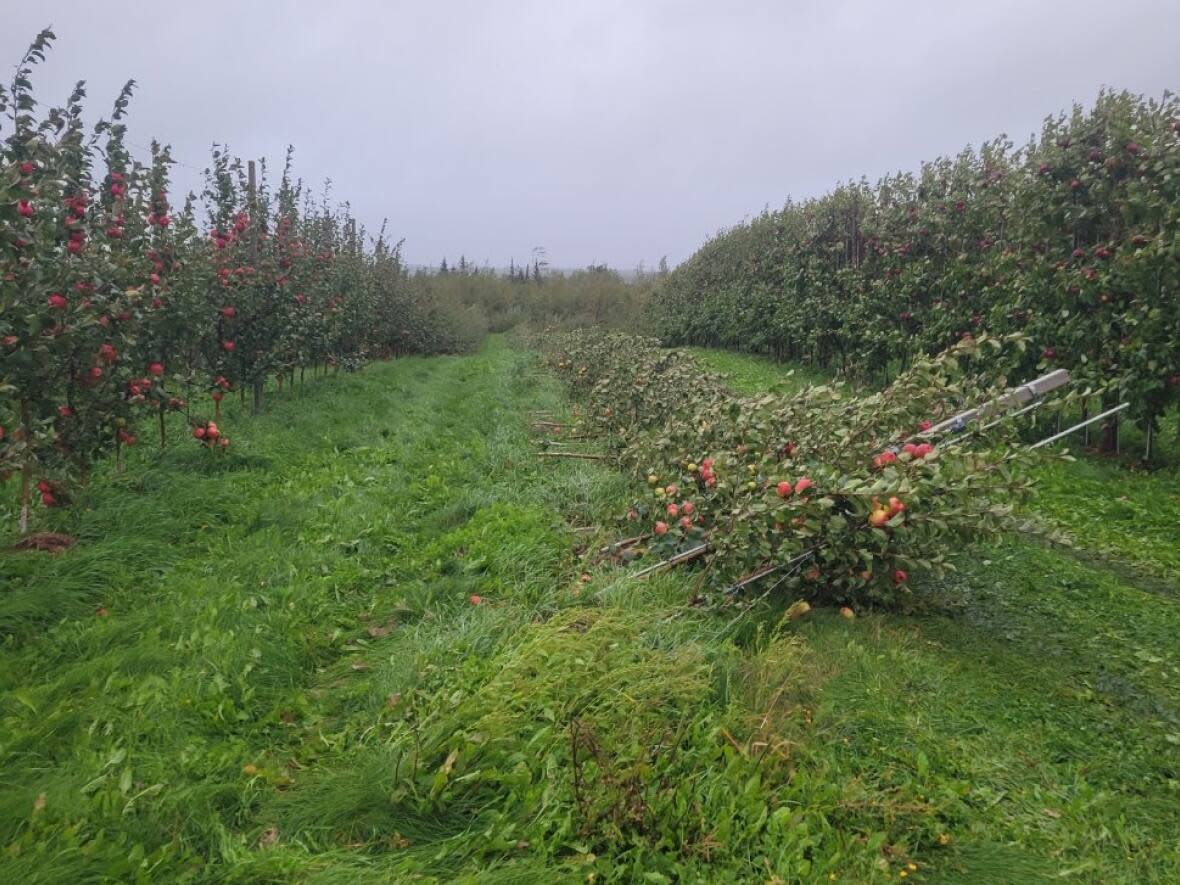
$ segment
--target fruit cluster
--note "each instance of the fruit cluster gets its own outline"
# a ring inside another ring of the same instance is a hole
[[[207,422],[194,424],[191,432],[193,437],[206,447],[212,449],[227,450],[230,445],[230,439],[222,434],[217,424],[211,420]]]

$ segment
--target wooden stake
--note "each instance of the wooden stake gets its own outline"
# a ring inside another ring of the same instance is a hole
[[[539,452],[535,454],[539,457],[562,458],[590,460],[604,460],[608,457],[605,455],[582,453],[558,452]]]

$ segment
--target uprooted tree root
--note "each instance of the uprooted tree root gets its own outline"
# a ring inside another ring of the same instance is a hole
[[[76,540],[71,536],[59,533],[47,532],[41,532],[28,535],[22,538],[12,546],[16,550],[39,551],[55,554],[60,554],[71,548],[76,544]]]

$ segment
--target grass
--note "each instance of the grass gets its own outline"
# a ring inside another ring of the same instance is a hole
[[[579,556],[606,539],[630,492],[626,480],[598,462],[538,463],[526,429],[530,409],[565,414],[564,397],[529,357],[495,341],[473,357],[402,360],[322,381],[255,420],[226,415],[236,454],[221,460],[183,444],[160,452],[137,447],[124,473],[100,472],[80,510],[51,516],[81,543],[66,555],[0,554],[0,882],[576,882],[1041,881],[1170,882],[1180,873],[1180,667],[1173,509],[1156,503],[1176,490],[1176,474],[1132,475],[1111,464],[1066,464],[1043,474],[1043,513],[1073,517],[1087,543],[1051,550],[1018,539],[970,556],[955,579],[925,589],[921,614],[872,613],[850,622],[824,610],[795,625],[781,621],[781,604],[753,617],[691,608],[683,572],[640,583]]]
[[[807,366],[777,362],[768,357],[712,348],[691,347],[686,348],[701,364],[714,371],[726,374],[729,387],[742,394],[755,394],[770,390],[789,392],[799,389],[809,384],[824,384],[832,382],[829,376]]]

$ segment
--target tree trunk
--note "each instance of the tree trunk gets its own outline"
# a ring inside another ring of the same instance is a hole
[[[1102,440],[1101,451],[1108,454],[1117,454],[1119,447],[1119,413],[1109,417],[1102,425]],[[1104,408],[1111,408],[1117,404],[1117,397],[1112,401],[1103,401]]]
[[[31,481],[33,465],[32,460],[32,439],[30,410],[27,400],[21,400],[21,418],[25,447],[21,473],[19,532],[22,536],[28,533]]]
[[[252,414],[257,415],[261,412],[263,391],[263,382],[260,378],[253,383],[253,399]]]

